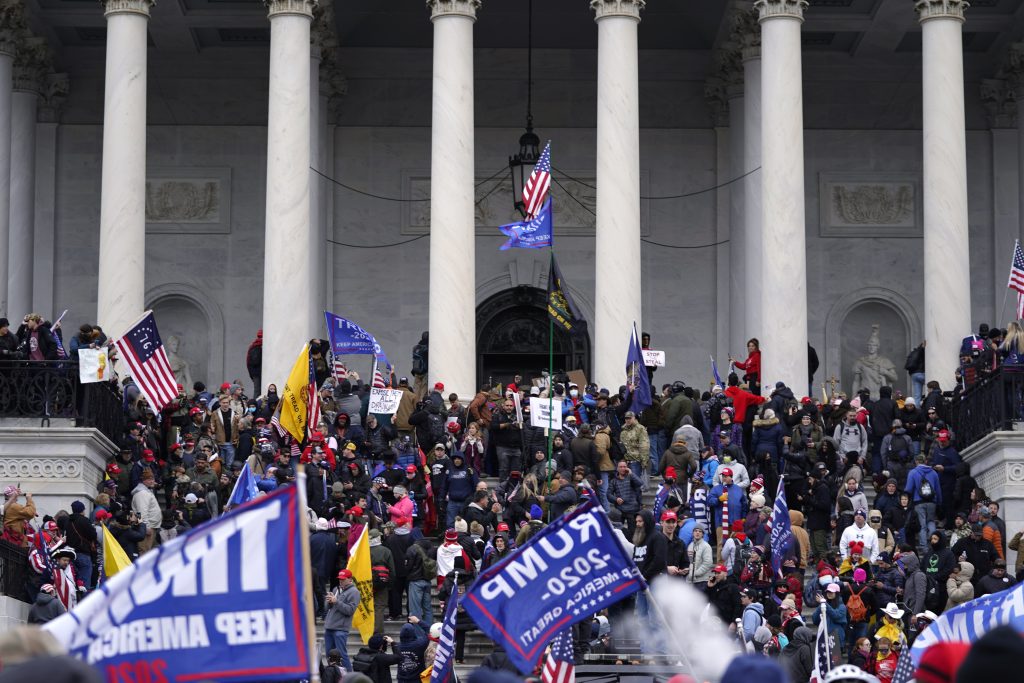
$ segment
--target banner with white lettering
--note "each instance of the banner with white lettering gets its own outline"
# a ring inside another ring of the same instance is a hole
[[[562,403],[561,399],[554,399],[535,397],[530,397],[531,426],[555,430],[562,430]],[[551,408],[549,412],[549,401]]]
[[[663,367],[665,364],[665,352],[660,350],[642,349],[642,353],[645,366],[652,367]]]
[[[398,390],[373,387],[371,390],[368,413],[377,414],[393,414],[397,412],[404,391]]]
[[[919,664],[924,653],[934,645],[945,642],[974,643],[989,631],[999,626],[1008,625],[1012,627],[1019,633],[1024,633],[1024,584],[1018,584],[1008,589],[974,599],[945,611],[915,639],[910,653],[915,666]]]
[[[136,681],[177,681],[228,680],[233,682],[295,680],[309,676],[309,654],[303,598],[307,571],[303,569],[298,512],[299,498],[295,484],[243,505],[141,556],[138,561],[101,585],[73,610],[44,626],[70,653],[96,667],[109,683]]]
[[[503,645],[510,659],[522,673],[532,672],[543,654],[547,643],[560,631],[647,587],[631,556],[626,552],[614,534],[606,512],[590,497],[585,503],[541,530],[512,554],[482,573],[463,599],[462,606],[487,636]]]

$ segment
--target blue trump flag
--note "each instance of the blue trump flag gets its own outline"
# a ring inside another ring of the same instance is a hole
[[[329,312],[325,311],[325,316],[329,339],[332,351],[335,355],[352,354],[363,354],[374,355],[378,362],[388,366],[388,361],[380,345],[373,335],[355,323]]]
[[[512,663],[523,673],[530,673],[538,663],[548,642],[561,630],[587,619],[596,612],[647,587],[631,557],[617,540],[605,511],[593,498],[589,498],[576,509],[541,530],[511,555],[483,572],[466,593],[461,605],[488,637],[503,645]]]
[[[792,533],[788,507],[785,494],[784,482],[780,479],[773,507],[772,515],[769,521],[770,529],[770,564],[773,571],[773,575],[776,579],[782,577],[782,563],[788,557],[794,557],[794,537]]]
[[[235,507],[254,499],[257,497],[257,490],[256,481],[247,461],[243,466],[227,503],[227,507]]]
[[[453,583],[452,591],[447,602],[441,632],[436,651],[430,678],[431,683],[454,683],[457,679],[454,670],[454,652],[456,633],[456,623],[457,609],[459,597],[458,592],[458,581]]]
[[[922,655],[932,646],[942,642],[960,642],[968,644],[974,643],[989,631],[999,626],[1008,625],[1019,633],[1024,634],[1024,584],[1019,583],[1005,590],[977,598],[945,611],[930,626],[920,633],[914,641],[911,650],[911,654],[915,667],[920,663]]]
[[[644,361],[635,322],[634,321],[626,362],[626,375],[627,383],[632,389],[632,400],[630,408],[638,417],[641,412],[652,404],[650,381]]]
[[[102,584],[72,611],[46,624],[44,628],[75,656],[98,669],[108,681],[124,680],[123,672],[130,671],[133,680],[176,681],[224,680],[232,682],[294,680],[309,677],[309,639],[314,637],[307,626],[306,584],[309,571],[304,565],[301,524],[306,522],[297,485],[289,485],[241,506],[154,549]]]
[[[549,247],[553,245],[552,228],[552,204],[549,197],[536,216],[530,220],[500,226],[499,230],[509,238],[499,249],[506,250],[513,248],[522,248],[529,249]]]

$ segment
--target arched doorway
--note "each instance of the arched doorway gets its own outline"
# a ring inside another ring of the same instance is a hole
[[[493,295],[478,306],[476,320],[478,357],[477,362],[478,386],[485,382],[507,384],[515,374],[521,374],[526,382],[540,376],[541,370],[549,367],[549,321],[546,305],[546,291],[528,286],[518,286]],[[589,377],[590,343],[586,334],[575,337],[555,328],[554,341],[554,366],[551,370],[583,370]]]

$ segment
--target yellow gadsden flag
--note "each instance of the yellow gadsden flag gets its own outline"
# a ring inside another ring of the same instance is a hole
[[[105,575],[108,579],[132,564],[130,558],[104,523],[103,528],[103,537],[104,569]]]
[[[370,550],[367,527],[364,528],[349,557],[347,568],[353,575],[353,580],[360,593],[361,601],[353,617],[352,623],[359,631],[364,643],[368,643],[369,638],[373,635],[375,615],[374,611],[373,586]]]
[[[303,349],[290,372],[281,394],[280,407],[281,405],[280,423],[300,444],[305,436],[307,416],[307,408],[309,377],[309,360],[308,345],[304,345]]]

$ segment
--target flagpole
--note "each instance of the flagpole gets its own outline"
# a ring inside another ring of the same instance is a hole
[[[298,472],[296,482],[298,498],[297,517],[293,522],[299,524],[301,555],[303,566],[305,588],[304,592],[306,629],[307,633],[307,643],[311,683],[320,683],[319,662],[317,662],[313,586],[310,579],[312,575],[310,553],[309,532],[306,514],[307,501],[306,490],[306,475],[303,468]]]
[[[552,426],[553,422],[553,402],[554,384],[553,379],[554,375],[553,364],[553,343],[554,331],[553,318],[549,313],[549,349],[548,380],[549,416],[549,425],[547,431],[547,462],[546,467],[548,475],[548,483],[547,490],[550,495],[551,482],[553,473],[551,467],[553,440]],[[554,260],[553,247],[549,249],[549,274],[551,271],[551,265]],[[548,523],[551,523],[551,512],[549,505],[548,512]]]

